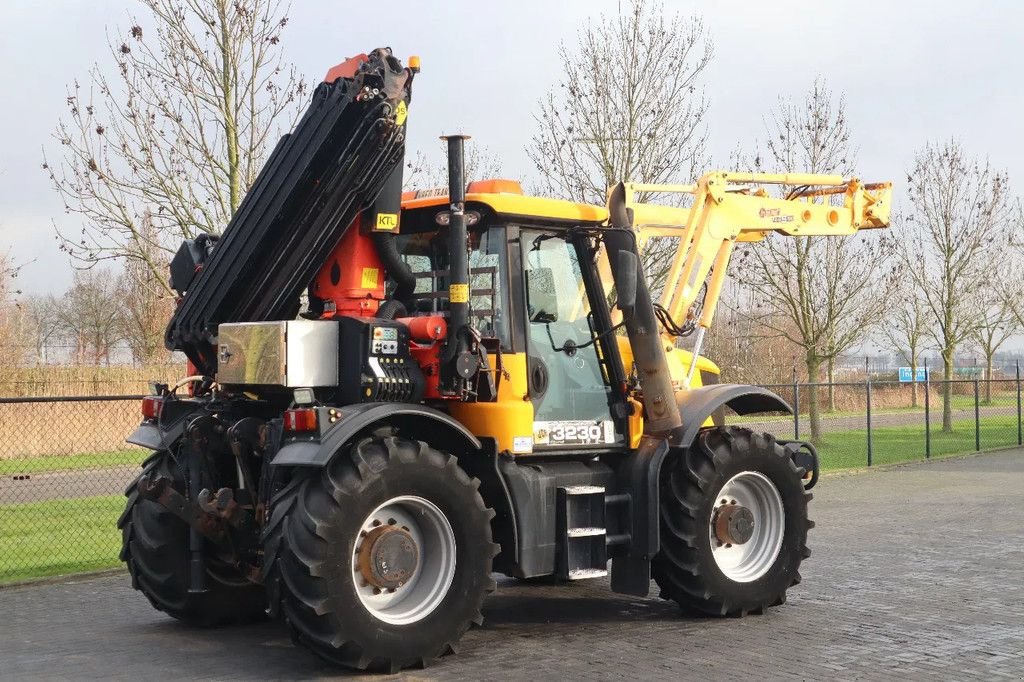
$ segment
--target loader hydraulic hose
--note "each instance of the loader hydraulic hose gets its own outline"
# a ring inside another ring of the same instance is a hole
[[[673,386],[667,360],[658,329],[658,322],[642,265],[638,265],[637,274],[635,308],[632,315],[627,317],[625,324],[642,393],[642,399],[646,414],[644,425],[647,434],[665,434],[681,426],[681,417],[676,404]],[[632,231],[632,220],[625,206],[625,187],[621,182],[613,189],[609,202],[610,220],[613,228],[605,233],[604,242],[616,287],[619,288],[618,253],[625,250],[636,253],[636,241]]]

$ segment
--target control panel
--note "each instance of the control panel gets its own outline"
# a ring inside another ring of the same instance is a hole
[[[420,402],[425,385],[422,371],[410,354],[410,341],[408,328],[400,322],[375,318],[341,316],[336,318],[340,324],[339,353],[339,377],[338,400],[344,404],[367,402]]]

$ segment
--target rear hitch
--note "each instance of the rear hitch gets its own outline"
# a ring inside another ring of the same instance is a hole
[[[185,497],[173,488],[172,482],[169,478],[162,476],[143,475],[137,482],[136,487],[140,497],[150,500],[162,506],[201,534],[217,542],[224,541],[226,533],[223,520],[203,509],[199,505]]]

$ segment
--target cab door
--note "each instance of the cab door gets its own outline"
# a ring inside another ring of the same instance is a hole
[[[519,232],[523,274],[529,391],[534,408],[534,445],[536,449],[573,449],[610,447],[625,441],[612,415],[612,392],[594,338],[591,312],[575,245],[548,232],[524,228]]]

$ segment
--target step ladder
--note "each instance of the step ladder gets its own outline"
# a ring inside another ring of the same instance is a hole
[[[558,551],[557,572],[560,579],[573,580],[602,577],[607,575],[607,533],[605,519],[605,488],[601,486],[580,485],[559,487],[557,491],[557,517]]]

